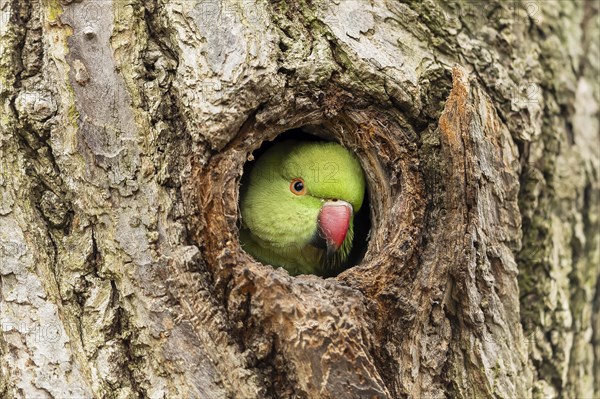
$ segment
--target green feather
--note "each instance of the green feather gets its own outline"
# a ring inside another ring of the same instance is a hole
[[[318,228],[317,220],[323,203],[330,199],[344,200],[352,205],[355,213],[361,208],[365,190],[365,179],[360,163],[352,153],[337,143],[284,141],[272,147],[256,161],[242,189],[240,206],[242,217],[240,240],[245,251],[263,263],[284,267],[292,275],[305,274],[332,275],[344,267],[352,248],[354,233],[352,217],[346,237],[340,249],[329,257],[325,250],[314,246]],[[290,191],[290,182],[296,178],[302,178],[306,189],[306,195],[296,195]]]

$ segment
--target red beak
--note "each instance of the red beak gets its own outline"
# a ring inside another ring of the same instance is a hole
[[[353,212],[353,206],[347,202],[339,200],[326,202],[322,207],[318,218],[319,234],[327,242],[327,251],[329,257],[340,248],[346,237]]]

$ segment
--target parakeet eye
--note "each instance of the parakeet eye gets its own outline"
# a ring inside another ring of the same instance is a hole
[[[304,182],[302,178],[296,178],[292,180],[290,184],[290,188],[291,192],[297,195],[303,195],[306,193],[306,189],[304,185]]]

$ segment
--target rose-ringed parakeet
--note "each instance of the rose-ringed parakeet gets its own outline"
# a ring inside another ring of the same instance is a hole
[[[329,142],[304,142],[289,140],[277,144],[270,148],[256,161],[242,190],[240,206],[242,218],[240,240],[245,251],[263,263],[284,267],[292,275],[304,274],[331,275],[343,268],[352,248],[354,214],[361,208],[365,191],[365,178],[359,162],[351,152],[337,143]]]

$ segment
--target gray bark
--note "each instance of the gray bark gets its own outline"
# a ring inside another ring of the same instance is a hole
[[[591,398],[600,396],[600,248],[598,212],[600,167],[598,3],[594,1],[465,2],[325,1],[200,0],[0,1],[0,398],[174,398],[360,398]],[[290,277],[284,270],[257,263],[241,249],[237,237],[239,184],[245,163],[262,143],[296,127],[338,141],[357,153],[368,178],[372,229],[366,254],[360,264],[329,280],[313,276]]]

